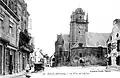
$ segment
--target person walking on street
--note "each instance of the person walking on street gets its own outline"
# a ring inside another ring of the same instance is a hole
[[[26,77],[29,78],[30,78],[30,71],[29,73],[30,69],[30,65],[28,63],[26,66]]]

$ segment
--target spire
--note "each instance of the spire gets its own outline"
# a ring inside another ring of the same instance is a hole
[[[75,12],[72,12],[71,19],[71,21],[74,21],[75,19]]]

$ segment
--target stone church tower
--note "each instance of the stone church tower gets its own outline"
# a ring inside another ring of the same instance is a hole
[[[85,45],[85,32],[88,32],[88,14],[85,14],[85,13],[82,8],[78,8],[74,11],[76,12],[73,12],[71,16],[70,29],[70,48],[71,48],[76,44],[78,44],[80,46]]]

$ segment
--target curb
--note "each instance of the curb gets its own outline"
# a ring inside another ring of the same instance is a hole
[[[13,77],[17,77],[25,75],[27,73],[25,73],[21,74],[12,76]]]

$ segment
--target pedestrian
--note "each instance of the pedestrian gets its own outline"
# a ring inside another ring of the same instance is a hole
[[[29,64],[27,64],[26,67],[26,72],[29,72],[30,68]]]
[[[31,65],[31,69],[30,72],[33,73],[34,71],[34,67],[35,66]]]
[[[26,66],[26,77],[29,78],[30,78],[30,71],[29,73],[30,69],[30,65],[28,63]]]

